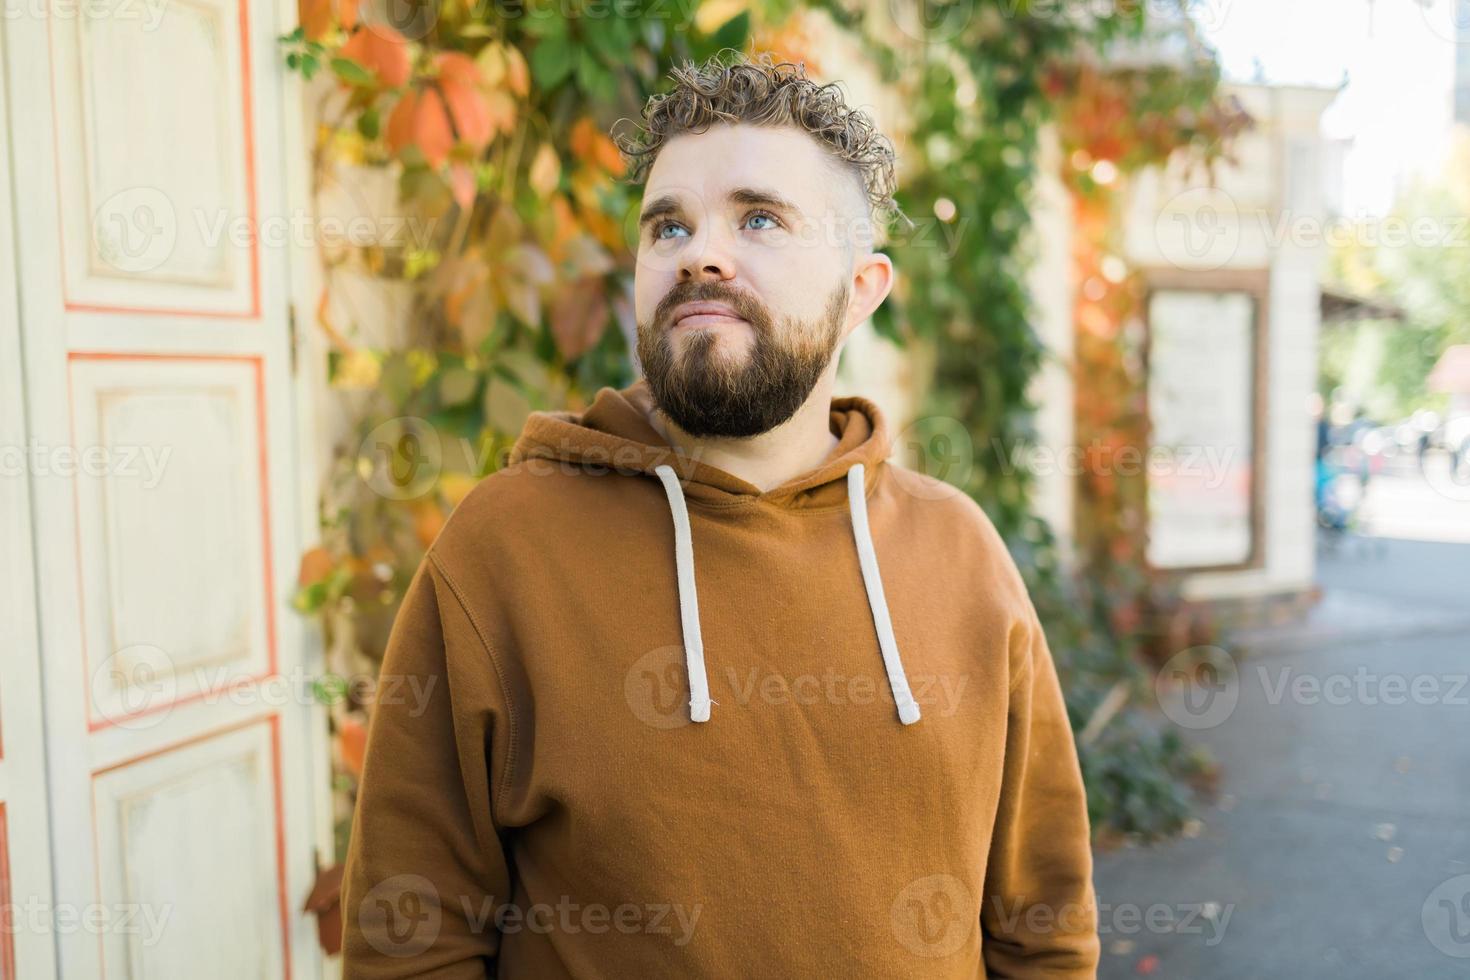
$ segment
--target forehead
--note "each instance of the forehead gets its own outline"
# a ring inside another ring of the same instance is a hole
[[[650,170],[644,193],[645,201],[663,194],[694,194],[711,204],[723,200],[727,189],[742,187],[768,188],[777,191],[815,218],[815,211],[828,206],[836,169],[826,151],[808,134],[793,127],[766,127],[747,124],[719,124],[702,133],[686,133],[673,137],[663,146]]]

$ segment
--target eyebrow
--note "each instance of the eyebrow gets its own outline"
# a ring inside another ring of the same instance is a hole
[[[727,192],[726,199],[731,203],[744,206],[761,206],[801,217],[801,209],[793,202],[772,190],[748,187],[739,187]],[[683,207],[674,195],[664,195],[655,199],[644,208],[639,219],[640,229],[664,217],[682,215]]]

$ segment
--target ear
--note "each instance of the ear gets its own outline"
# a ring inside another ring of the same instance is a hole
[[[843,334],[844,340],[858,324],[870,317],[886,298],[893,286],[893,269],[891,260],[886,254],[871,251],[857,254],[854,263],[852,285],[848,303],[847,322]]]

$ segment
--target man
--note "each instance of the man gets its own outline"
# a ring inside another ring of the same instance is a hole
[[[626,148],[645,186],[635,291],[642,382],[599,392],[587,411],[534,413],[504,468],[484,480],[456,510],[413,579],[389,643],[383,672],[432,687],[425,707],[392,698],[376,705],[345,878],[345,977],[563,978],[1093,977],[1098,955],[1086,811],[1077,757],[1048,645],[1012,559],[979,506],[940,482],[889,463],[889,427],[869,400],[832,397],[838,348],[889,294],[893,269],[865,232],[873,206],[891,206],[892,147],[839,93],[768,59],[678,70],[673,91],[647,107],[645,138]]]

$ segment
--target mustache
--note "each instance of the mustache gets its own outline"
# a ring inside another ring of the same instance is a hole
[[[771,318],[764,305],[743,291],[715,282],[704,281],[679,283],[669,290],[656,308],[653,321],[657,326],[667,326],[672,313],[678,306],[692,302],[721,302],[731,307],[739,317],[745,320],[760,332],[769,332]]]

